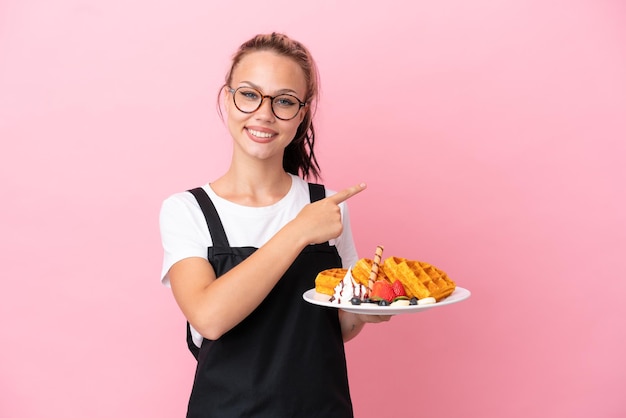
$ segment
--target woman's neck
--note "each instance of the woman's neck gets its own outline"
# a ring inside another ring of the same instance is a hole
[[[289,192],[292,182],[291,176],[285,172],[283,168],[270,167],[262,164],[236,164],[233,162],[226,173],[214,182],[210,183],[212,188],[217,195],[232,202],[246,206],[268,206],[275,203],[282,198]]]

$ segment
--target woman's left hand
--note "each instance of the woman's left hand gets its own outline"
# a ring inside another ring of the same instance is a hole
[[[339,312],[339,318],[341,326],[343,340],[346,342],[352,339],[360,332],[366,323],[375,323],[386,322],[390,320],[392,315],[382,315],[358,314],[345,311],[340,309]]]
[[[375,323],[386,322],[390,320],[393,315],[383,315],[361,314],[354,314],[364,323]]]

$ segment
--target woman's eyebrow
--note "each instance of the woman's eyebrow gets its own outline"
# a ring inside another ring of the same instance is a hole
[[[276,91],[275,94],[292,94],[297,96],[297,92],[291,89],[285,88],[286,89],[281,89]],[[240,82],[240,84],[244,83],[258,90],[263,93],[264,92],[262,88],[254,83],[253,82],[244,80]]]

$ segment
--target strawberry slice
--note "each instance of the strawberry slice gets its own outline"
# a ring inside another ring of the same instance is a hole
[[[382,299],[388,301],[386,302],[391,302],[396,296],[393,289],[391,284],[384,280],[378,280],[374,283],[372,291],[370,295],[370,299],[375,300],[380,300]]]
[[[393,283],[392,287],[395,297],[402,296],[407,296],[407,294],[402,284],[399,280],[395,280]]]

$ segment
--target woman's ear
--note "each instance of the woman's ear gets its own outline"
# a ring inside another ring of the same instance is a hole
[[[222,91],[223,95],[223,103],[224,107],[228,112],[228,107],[230,102],[232,102],[231,93],[230,94],[230,89],[228,86],[224,86]]]
[[[307,104],[305,104],[299,113],[299,123],[303,123],[302,122],[306,116],[307,112],[309,111],[310,105],[308,102]]]

